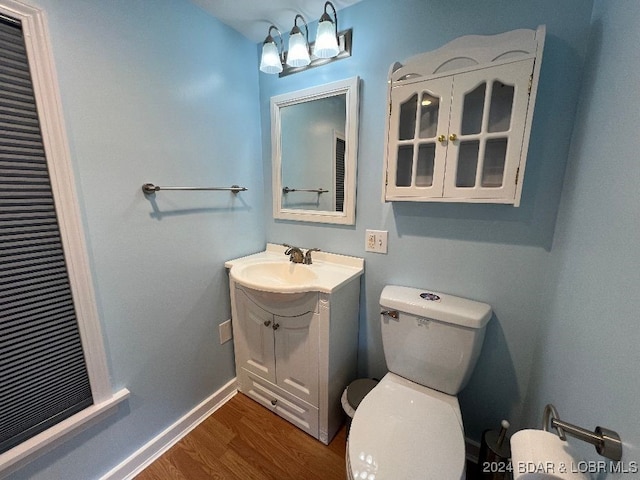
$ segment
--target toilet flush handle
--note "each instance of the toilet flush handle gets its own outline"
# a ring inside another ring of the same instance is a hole
[[[395,310],[386,310],[381,312],[381,315],[388,316],[394,319],[399,319],[399,312]]]

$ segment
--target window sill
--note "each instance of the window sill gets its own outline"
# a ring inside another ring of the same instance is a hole
[[[0,476],[5,475],[23,466],[41,454],[52,449],[61,443],[90,425],[103,419],[116,411],[118,404],[127,399],[131,393],[125,388],[113,394],[109,399],[91,406],[48,429],[0,455]]]

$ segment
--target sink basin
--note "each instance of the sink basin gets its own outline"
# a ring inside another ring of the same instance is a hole
[[[308,265],[292,263],[285,256],[277,259],[261,259],[257,258],[252,261],[240,263],[231,267],[230,276],[234,281],[246,287],[256,290],[279,293],[294,293],[318,290],[322,280],[326,281],[327,269],[318,264]]]
[[[295,293],[315,291],[330,293],[364,272],[364,260],[359,258],[345,256],[323,252],[314,252],[312,265],[299,264],[289,261],[289,256],[283,253],[285,249],[281,245],[267,244],[267,250],[258,253],[226,262],[225,266],[230,269],[230,278],[235,282],[241,285],[255,290],[278,293]]]
[[[312,270],[313,266],[293,263],[289,261],[283,262],[268,262],[249,264],[242,268],[242,276],[254,283],[269,284],[273,287],[282,287],[309,284],[318,279],[318,275]]]

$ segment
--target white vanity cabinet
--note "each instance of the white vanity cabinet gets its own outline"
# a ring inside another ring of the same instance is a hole
[[[412,57],[403,64],[395,63],[391,70],[389,82],[384,201],[433,201],[506,203],[519,205],[540,68],[545,29],[541,26],[536,30],[518,30],[494,36],[467,36],[455,40],[437,50]]]
[[[321,259],[339,256],[318,252],[314,253],[319,259],[315,265],[288,265],[288,257],[273,253],[279,246],[268,245],[269,251],[227,262],[226,266],[230,268],[230,286],[234,345],[238,390],[327,445],[345,421],[340,399],[345,387],[357,376],[357,348],[360,277],[363,270],[363,260],[344,256],[352,265],[335,267]],[[272,285],[260,286],[260,280],[254,276],[244,283],[255,282],[252,288],[243,283],[244,276],[235,272],[252,262],[287,270],[299,268],[313,270],[320,280],[317,287],[302,291],[284,293],[257,289],[277,289]],[[325,273],[334,280],[323,283]]]
[[[290,294],[278,294],[261,292],[236,286],[235,293],[236,315],[234,315],[234,334],[236,341],[236,365],[262,378],[311,405],[318,406],[319,309],[317,292]]]

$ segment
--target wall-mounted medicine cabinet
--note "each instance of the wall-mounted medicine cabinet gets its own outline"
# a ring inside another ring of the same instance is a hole
[[[403,64],[397,63],[390,67],[384,188],[384,201],[429,201],[519,204],[521,193],[545,35],[545,27],[541,26],[536,30],[523,29],[492,36],[463,36],[436,50],[412,57]]]

